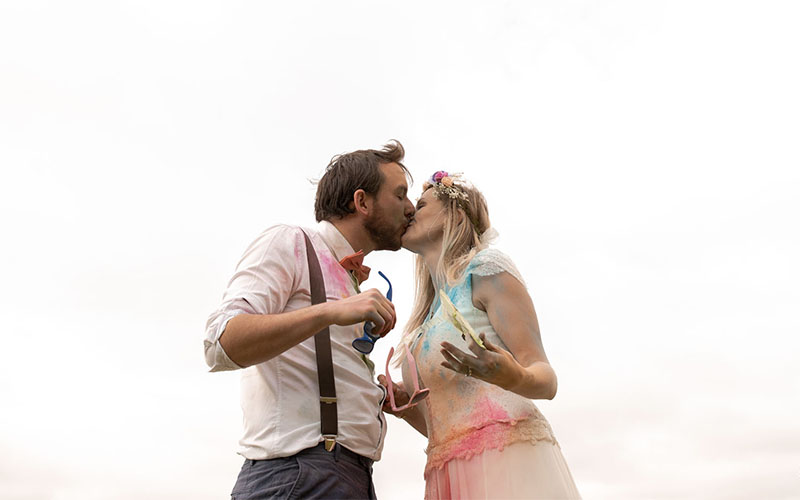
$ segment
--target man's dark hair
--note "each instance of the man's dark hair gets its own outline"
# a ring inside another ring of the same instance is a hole
[[[360,189],[371,195],[377,194],[384,180],[384,176],[379,168],[380,164],[397,163],[410,178],[410,173],[402,163],[404,156],[404,148],[398,140],[392,140],[380,150],[361,150],[334,156],[326,168],[325,173],[318,183],[315,201],[315,215],[317,221],[328,220],[343,217],[354,212],[355,208],[351,204],[354,192]]]

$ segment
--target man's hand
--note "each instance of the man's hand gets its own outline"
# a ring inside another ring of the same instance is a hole
[[[396,314],[393,304],[376,289],[371,289],[363,293],[340,300],[316,304],[293,311],[271,315],[239,314],[231,319],[218,340],[230,359],[240,367],[246,367],[269,360],[302,342],[324,328],[333,324],[343,326],[369,321],[375,324],[373,335],[385,336],[396,324]]]
[[[396,314],[394,305],[377,289],[370,289],[366,291],[341,300],[326,303],[329,308],[332,323],[341,326],[345,326],[367,321],[372,322],[375,326],[372,331],[372,335],[384,336],[393,329],[396,323]]]

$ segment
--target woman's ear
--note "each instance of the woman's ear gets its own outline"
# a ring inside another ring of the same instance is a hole
[[[355,211],[363,215],[367,215],[370,213],[372,206],[372,201],[365,191],[363,189],[359,189],[354,192],[353,197],[353,202]]]

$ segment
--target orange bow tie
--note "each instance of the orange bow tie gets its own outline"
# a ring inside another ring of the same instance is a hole
[[[359,284],[368,279],[370,271],[370,267],[363,265],[364,252],[360,250],[357,253],[349,255],[340,260],[339,262],[345,270],[352,271]]]

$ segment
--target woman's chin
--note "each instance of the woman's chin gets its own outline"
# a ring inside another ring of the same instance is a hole
[[[404,234],[401,240],[402,248],[403,248],[414,253],[418,253],[417,248],[413,239],[408,237]]]

